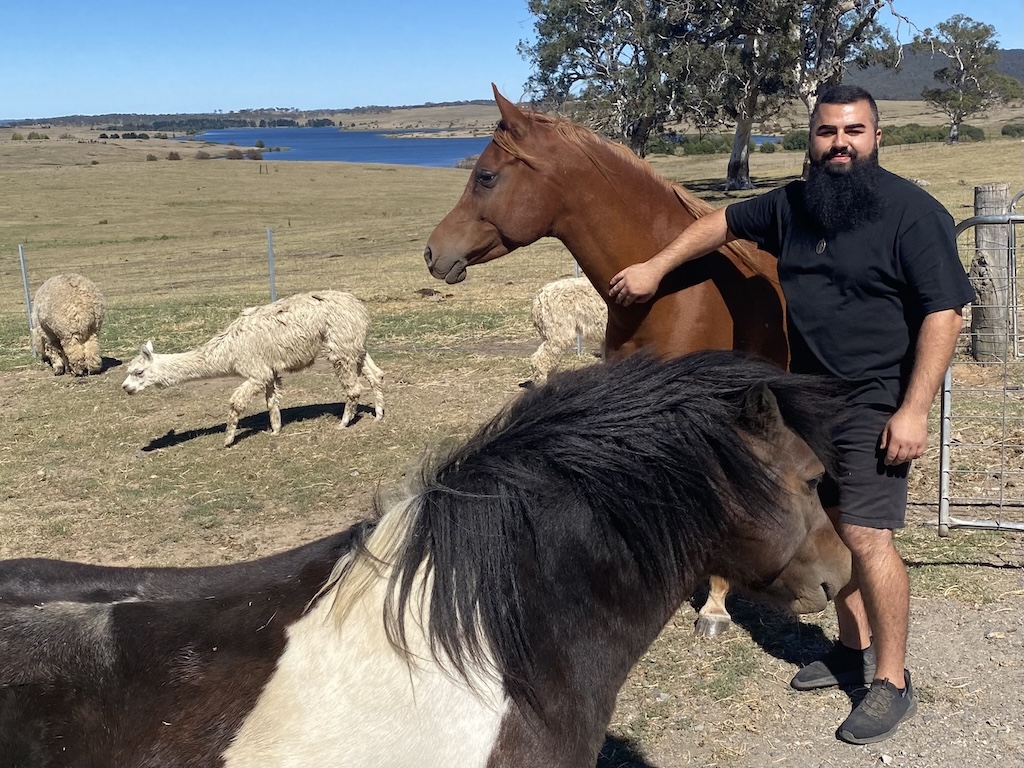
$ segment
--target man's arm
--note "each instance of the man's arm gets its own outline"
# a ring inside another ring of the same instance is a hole
[[[909,383],[902,404],[889,420],[882,434],[880,446],[886,452],[885,461],[886,465],[896,465],[921,457],[927,445],[927,419],[930,408],[951,360],[962,324],[962,309],[956,308],[927,314],[922,324],[916,346],[914,363]]]
[[[729,230],[725,215],[725,207],[706,214],[687,227],[667,246],[648,260],[625,268],[611,278],[609,294],[611,299],[624,306],[637,302],[648,302],[657,290],[661,281],[667,273],[688,261],[716,250],[736,238]]]

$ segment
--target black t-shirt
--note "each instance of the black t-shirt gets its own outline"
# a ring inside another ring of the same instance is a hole
[[[926,313],[961,307],[974,299],[974,291],[958,258],[952,217],[941,204],[916,185],[885,170],[880,170],[879,189],[883,202],[883,216],[868,224],[823,238],[803,205],[803,181],[796,181],[755,198],[730,205],[725,211],[729,230],[739,238],[750,240],[778,258],[780,281],[786,300],[792,371],[830,374],[855,384],[852,402],[899,406],[912,367],[918,331]]]

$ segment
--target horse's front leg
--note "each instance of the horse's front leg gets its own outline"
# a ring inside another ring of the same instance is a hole
[[[729,589],[729,584],[727,580],[721,577],[713,575],[709,577],[710,586],[708,597],[698,613],[698,617],[695,623],[695,635],[703,637],[714,637],[723,633],[731,625],[731,617],[725,606],[725,602]]]

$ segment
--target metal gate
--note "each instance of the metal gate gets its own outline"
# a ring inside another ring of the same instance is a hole
[[[1016,256],[1017,228],[1024,224],[1024,214],[1015,213],[1017,202],[1024,196],[1023,191],[1014,197],[1008,214],[976,216],[961,222],[955,230],[959,244],[962,234],[970,230],[975,242],[967,247],[973,252],[978,246],[977,226],[1005,227],[1004,284],[998,285],[995,292],[1006,306],[981,305],[976,301],[971,307],[972,313],[987,309],[1001,311],[1007,321],[999,324],[999,332],[1005,334],[994,348],[1004,351],[988,362],[978,362],[970,350],[978,337],[972,337],[971,324],[966,323],[953,360],[945,375],[941,399],[939,536],[948,536],[951,528],[962,528],[1024,531],[1024,343],[1021,336],[1024,319],[1020,315],[1024,300],[1018,285]],[[977,518],[956,518],[950,513],[953,508],[965,509]]]

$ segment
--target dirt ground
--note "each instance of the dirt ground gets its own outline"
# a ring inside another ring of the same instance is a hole
[[[827,645],[824,635],[805,624],[794,642],[758,631],[756,612],[743,616],[730,637],[702,642],[695,651],[715,655],[718,642],[760,645],[750,676],[757,680],[740,697],[723,701],[702,694],[685,700],[676,690],[652,688],[643,692],[648,705],[664,710],[663,730],[653,738],[656,744],[631,762],[609,760],[600,766],[721,766],[811,768],[889,766],[923,768],[1013,766],[1024,760],[1024,617],[1020,608],[1024,584],[1019,565],[989,565],[991,580],[1006,590],[996,602],[986,605],[970,604],[952,597],[913,597],[908,663],[919,699],[919,712],[890,740],[873,745],[853,746],[837,740],[835,730],[863,694],[863,688],[798,693],[788,687],[791,675]],[[618,716],[628,721],[640,708],[635,702],[621,704]],[[677,631],[691,631],[687,620]]]

